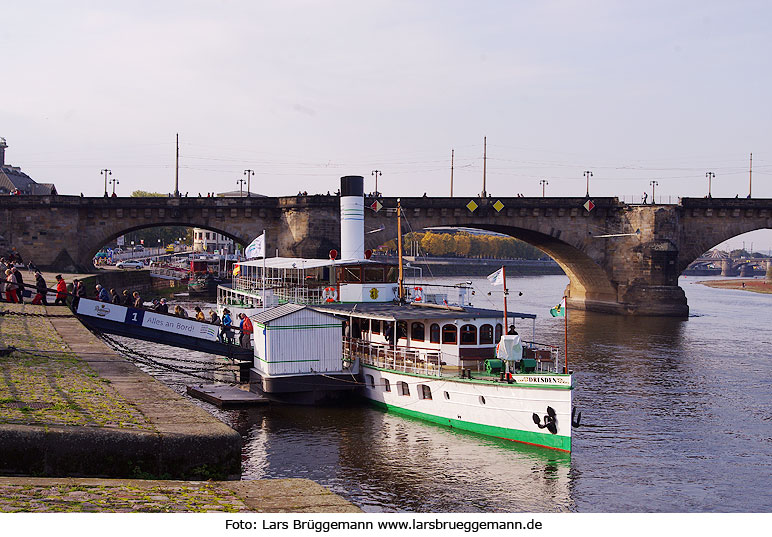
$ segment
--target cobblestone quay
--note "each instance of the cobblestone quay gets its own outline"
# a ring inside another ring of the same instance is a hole
[[[64,307],[38,306],[2,303],[0,307],[0,343],[8,347],[0,358],[0,474],[133,478],[210,479],[234,479],[240,475],[241,438],[238,433],[122,358],[91,333]]]
[[[0,512],[105,512],[109,513],[138,512],[158,513],[207,512],[237,513],[242,512],[272,513],[287,512],[302,513],[361,512],[357,507],[318,484],[306,479],[289,479],[242,481],[209,481],[205,482],[187,481],[123,480],[48,478],[0,478]]]

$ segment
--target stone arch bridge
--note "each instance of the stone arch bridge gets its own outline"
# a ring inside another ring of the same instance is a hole
[[[721,276],[729,277],[732,276],[745,276],[752,275],[754,269],[766,269],[767,279],[772,280],[772,258],[722,258],[718,259],[714,258],[701,258],[690,263],[689,268],[705,268],[711,265],[716,266],[720,271]]]
[[[474,198],[475,210],[469,209],[470,198],[422,198],[402,198],[401,203],[409,226],[404,232],[442,226],[468,227],[504,233],[538,247],[555,259],[571,279],[565,291],[570,307],[621,314],[687,317],[688,307],[683,290],[678,286],[678,276],[690,263],[716,244],[748,231],[772,227],[772,199],[682,198],[677,205],[627,205],[614,198],[592,198],[595,206],[590,212],[584,208],[586,198]],[[283,256],[325,257],[331,248],[340,248],[339,199],[335,196],[311,196],[264,198],[86,198],[70,196],[9,196],[0,198],[0,237],[39,266],[55,270],[92,270],[91,259],[101,247],[130,231],[154,226],[177,225],[210,229],[245,245],[266,229],[268,255],[278,249]],[[382,210],[365,210],[366,246],[374,247],[396,236],[395,198],[381,198]]]

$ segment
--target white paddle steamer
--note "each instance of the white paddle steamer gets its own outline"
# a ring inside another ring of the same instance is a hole
[[[291,403],[315,403],[335,400],[356,392],[383,409],[459,429],[570,452],[573,422],[572,407],[573,376],[561,361],[557,347],[535,342],[535,315],[474,308],[469,302],[471,288],[466,284],[452,286],[405,284],[401,267],[371,260],[364,248],[364,201],[362,176],[349,176],[341,178],[341,260],[331,251],[331,259],[269,258],[239,263],[231,286],[218,288],[218,307],[250,316],[254,325],[254,366],[251,371],[250,388],[274,400]],[[523,321],[531,321],[529,342],[511,329],[516,323],[522,332]]]

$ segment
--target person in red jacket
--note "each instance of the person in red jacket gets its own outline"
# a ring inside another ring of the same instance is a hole
[[[247,349],[251,348],[251,339],[253,331],[253,326],[251,321],[248,316],[243,313],[239,313],[240,323],[240,346]]]
[[[56,289],[57,291],[55,300],[54,305],[67,305],[66,301],[67,295],[67,285],[65,281],[61,275],[56,275],[57,284]]]

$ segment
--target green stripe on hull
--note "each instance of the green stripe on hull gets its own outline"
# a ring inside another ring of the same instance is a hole
[[[445,418],[373,400],[368,401],[377,407],[387,411],[458,429],[495,437],[534,445],[569,452],[571,451],[571,437],[535,432],[518,430],[486,425],[449,418]]]

